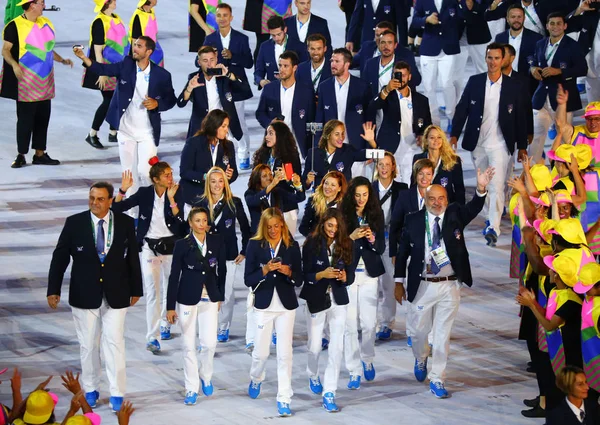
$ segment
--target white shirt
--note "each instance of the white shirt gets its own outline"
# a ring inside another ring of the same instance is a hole
[[[206,257],[207,247],[206,245],[207,241],[206,235],[205,238],[204,243],[201,243],[198,238],[194,235],[193,235],[197,245],[203,257]],[[206,288],[206,284],[205,286],[204,284],[201,296],[201,301],[205,300],[206,299],[210,299]]]
[[[525,11],[524,23],[524,27],[530,30],[538,33],[545,36],[545,29],[541,22],[540,18],[538,16],[534,6],[533,0],[528,7],[522,1],[521,4]]]
[[[320,66],[315,69],[311,61],[311,68],[311,81],[315,90],[316,91],[320,82],[321,77],[324,66],[326,61],[324,60],[323,60]]]
[[[483,116],[480,128],[478,143],[487,148],[495,149],[500,149],[506,146],[499,122],[499,105],[502,82],[502,74],[499,79],[494,83],[487,76],[486,80]]]
[[[216,109],[223,109],[220,99],[217,86],[217,78],[213,76],[210,80],[205,78],[205,84],[207,96],[209,112]]]
[[[554,58],[555,54],[559,47],[560,42],[561,42],[564,37],[564,36],[559,40],[556,43],[552,44],[548,38],[548,41],[547,46],[544,54],[547,62],[548,66],[552,66],[553,56]]]
[[[392,208],[391,201],[391,195],[381,206],[384,213],[384,224],[386,229],[388,229],[391,221],[391,212]],[[379,197],[380,201],[391,189],[393,184],[393,180],[386,189],[381,182],[382,181],[378,181]]]
[[[217,144],[213,146],[209,141],[209,148],[211,152],[211,156],[213,167],[216,163],[219,144],[217,141]]]
[[[509,35],[508,40],[510,45],[514,48],[516,52],[514,62],[513,60],[512,66],[515,71],[518,71],[518,66],[520,50],[521,42],[522,44],[523,31],[521,31],[519,35],[515,37],[512,37],[509,31]]]
[[[440,13],[442,8],[443,0],[434,0],[435,5],[438,13]]]
[[[451,264],[442,267],[437,275],[433,275],[433,273],[427,273],[427,265],[431,264],[431,248],[429,245],[429,240],[426,231],[425,233],[425,252],[424,261],[423,276],[427,275],[432,276],[449,276],[454,274]],[[430,213],[431,212],[426,212],[426,215],[429,222],[430,236],[433,243],[433,236],[435,221],[436,216]],[[443,239],[442,225],[445,213],[443,213],[439,215],[440,237],[440,246],[446,252],[445,243]]]
[[[279,58],[284,51],[285,51],[285,47],[287,44],[287,34],[282,45],[275,43],[275,60],[278,65],[279,59]]]
[[[104,239],[105,243],[103,252],[107,254],[110,248],[110,244],[108,246],[109,222],[111,215],[110,210],[106,215],[106,216],[102,218],[104,222],[102,226],[104,230]],[[94,228],[94,233],[95,237],[94,242],[94,247],[99,236],[98,235],[97,226],[100,219],[96,216],[90,211],[91,216]],[[115,231],[113,230],[111,234]],[[114,223],[113,228],[114,230]]]
[[[273,294],[271,302],[269,306],[266,310],[276,312],[283,312],[288,311],[283,305],[277,291],[276,286],[273,291]],[[274,258],[278,256],[278,252],[281,246],[282,240],[280,240],[273,253],[271,253],[271,257]]]
[[[351,79],[349,75],[347,79],[341,86],[334,76],[333,80],[335,87],[336,100],[337,106],[337,116],[339,121],[345,122],[345,118],[347,101],[349,91],[350,79]]]
[[[220,36],[222,45],[224,49],[229,49],[230,42],[231,38],[231,27],[229,32],[226,36],[222,36],[219,32]]]
[[[153,133],[147,110],[142,104],[148,94],[148,90],[151,66],[149,63],[145,70],[142,71],[138,66],[137,69],[134,93],[127,108],[121,118],[119,129],[120,132],[125,134],[136,140],[139,140],[146,137],[152,137]]]
[[[395,61],[395,55],[393,55],[391,60],[386,66],[382,66],[380,58],[378,71],[379,79],[379,91],[381,91],[390,81],[392,77],[393,72],[393,68]]]
[[[281,83],[280,90],[280,97],[281,113],[284,117],[284,122],[292,131],[292,107],[295,90],[295,83],[290,87],[285,89]]]
[[[425,200],[423,196],[421,196],[421,194],[419,190],[417,189],[418,204],[419,210],[423,209],[423,208],[425,205]]]
[[[592,47],[586,58],[588,59],[588,65],[592,73],[597,77],[600,75],[600,25],[598,25],[597,28],[594,40],[593,39]]]
[[[415,146],[416,142],[416,138],[414,133],[412,124],[413,122],[413,113],[412,94],[409,88],[409,94],[407,97],[403,97],[400,91],[396,91],[399,99],[401,118],[400,126],[401,140],[404,140],[407,144],[411,146]]]
[[[566,399],[568,405],[571,409],[581,424],[582,423],[584,422],[581,420],[581,412],[584,412],[584,416],[585,414],[585,405],[586,404],[582,403],[581,408],[576,407],[575,405],[571,403],[567,396]]]
[[[308,28],[310,23],[311,16],[309,13],[309,17],[307,21],[303,25],[299,20],[297,16],[296,18],[296,22],[298,37],[303,44],[306,40]]]
[[[380,2],[380,0],[372,0],[372,6],[374,11],[376,11]]]
[[[169,237],[174,235],[166,225],[164,212],[165,210],[165,202],[169,202],[168,201],[165,190],[162,196],[158,196],[155,192],[152,217],[148,231],[146,237],[153,239],[157,239],[165,237]]]

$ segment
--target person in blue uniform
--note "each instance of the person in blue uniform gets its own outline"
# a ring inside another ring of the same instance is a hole
[[[337,208],[347,189],[347,182],[344,174],[338,171],[329,171],[324,177],[321,182],[314,191],[314,195],[309,198],[306,204],[304,214],[299,229],[301,234],[306,237],[313,232],[319,222],[322,215],[330,208]]]

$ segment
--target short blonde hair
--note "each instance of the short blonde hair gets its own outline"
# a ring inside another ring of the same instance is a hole
[[[575,384],[577,375],[582,374],[585,376],[584,370],[576,366],[567,365],[560,370],[556,377],[556,385],[564,394],[568,395],[573,393],[575,388]]]

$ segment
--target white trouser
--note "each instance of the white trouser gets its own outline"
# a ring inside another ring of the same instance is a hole
[[[277,334],[277,342],[276,346],[277,358],[277,367],[278,385],[277,402],[290,403],[293,395],[292,386],[293,336],[293,332],[296,310],[276,311],[272,311],[255,309],[256,330],[255,335],[255,345],[252,355],[252,363],[250,371],[251,380],[258,383],[263,382],[265,378],[265,374],[266,362],[269,356],[273,327]]]
[[[421,153],[422,149],[415,144],[413,145],[407,143],[402,139],[394,155],[396,160],[398,171],[397,169],[399,181],[410,185],[412,173],[412,160],[415,154]]]
[[[336,304],[333,296],[331,293],[331,307],[328,309],[315,314],[310,314],[307,306],[306,309],[309,319],[308,334],[308,354],[307,371],[310,378],[317,378],[319,375],[319,356],[322,350],[322,337],[325,325],[329,322],[330,338],[328,352],[328,360],[323,382],[323,394],[330,392],[335,395],[339,376],[341,363],[343,355],[344,339],[344,332],[346,324],[347,306],[345,305],[341,306]]]
[[[182,342],[184,366],[184,379],[186,392],[190,391],[198,393],[200,388],[200,378],[206,383],[211,382],[213,371],[213,363],[215,351],[217,343],[217,327],[219,302],[201,301],[198,304],[189,306],[177,303],[179,323],[182,330]],[[200,371],[198,374],[198,364],[196,340],[197,333],[202,349],[199,355],[200,359]]]
[[[487,72],[486,57],[486,53],[487,43],[482,44],[469,44],[467,47],[468,55],[471,59],[475,67],[475,74]],[[464,71],[460,75],[464,80]]]
[[[285,222],[292,236],[295,237],[296,232],[297,228],[298,216],[298,209],[296,209],[283,213]]]
[[[254,344],[255,339],[256,327],[255,309],[253,308],[246,312],[246,335],[245,333],[246,344]],[[251,292],[251,288],[248,288],[249,292]]]
[[[392,328],[395,322],[396,310],[396,302],[394,294],[395,289],[394,272],[394,267],[389,256],[389,239],[386,239],[386,248],[383,255],[381,256],[385,269],[385,273],[378,277],[378,291],[382,297],[378,299],[377,316],[377,320],[380,330],[385,326]]]
[[[600,78],[597,77],[593,78],[589,76],[586,78],[587,84],[587,94],[588,102],[600,100]]]
[[[459,308],[460,300],[460,288],[461,284],[457,281],[447,281],[437,283],[422,281],[413,302],[408,304],[409,308],[408,317],[414,331],[412,338],[412,350],[416,359],[423,361],[427,358],[429,352],[428,341],[428,333],[433,332],[433,352],[430,372],[428,376],[431,382],[444,382],[446,368],[449,352],[451,329]]]
[[[133,179],[133,186],[127,192],[127,196],[130,196],[137,192],[139,186],[147,186],[152,184],[149,175],[150,168],[149,159],[157,154],[157,147],[154,142],[152,134],[141,137],[134,138],[124,132],[119,132],[119,154],[122,170],[131,170]]]
[[[496,232],[499,237],[500,233],[500,224],[505,202],[505,192],[507,173],[512,156],[508,152],[506,146],[500,146],[492,149],[478,145],[471,154],[475,169],[480,169],[482,172],[491,166],[495,168],[495,173],[490,183],[487,188],[488,192],[486,199],[486,204],[488,208],[487,216],[491,226]]]
[[[490,31],[492,40],[495,40],[496,35],[500,33],[505,31],[506,27],[505,29],[506,22],[504,18],[503,18],[492,21],[488,21],[488,27]]]
[[[243,272],[244,268],[243,263],[237,266],[233,260],[229,260],[226,262],[227,266],[227,272],[225,286],[225,298],[221,305],[221,309],[219,313],[219,330],[228,330],[231,324],[235,302],[235,294],[234,285],[236,281],[243,282]],[[240,270],[239,277],[237,274],[238,270]]]
[[[149,248],[146,242],[144,243],[141,255],[141,261],[142,275],[144,286],[144,298],[146,302],[147,341],[157,340],[160,335],[160,327],[171,327],[166,320],[166,298],[172,260],[172,255],[155,255]]]
[[[245,116],[245,101],[238,101],[234,103],[243,134],[240,140],[235,139],[237,143],[236,150],[238,159],[242,160],[248,158],[250,154],[250,146],[249,133],[247,123]]]
[[[124,330],[125,318],[128,308],[116,309],[111,309],[104,299],[99,309],[80,309],[72,306],[72,312],[77,336],[80,347],[80,354],[82,371],[81,380],[84,392],[90,392],[99,390],[101,369],[100,352],[101,347],[109,383],[110,395],[116,397],[123,397],[126,389],[126,366]]]
[[[454,63],[456,55],[447,55],[442,52],[436,57],[420,55],[422,80],[425,95],[428,97],[431,111],[432,121],[439,126],[440,120],[436,90],[439,86],[442,89],[446,108],[446,114],[449,120],[453,118],[456,102],[456,93],[453,81]],[[440,78],[440,82],[438,87],[438,74]]]
[[[367,165],[367,161],[359,161],[361,162],[356,162],[352,165],[351,169],[352,177],[362,176],[367,178],[371,181],[373,177],[374,165],[373,161],[368,164]]]
[[[347,310],[347,317],[344,338],[344,347],[346,367],[351,375],[362,375],[362,367],[361,360],[367,363],[372,363],[375,355],[374,347],[376,330],[377,308],[377,278],[369,277],[366,272],[356,272],[354,283],[347,287],[349,302]],[[358,336],[358,321],[360,321],[360,327],[362,331],[360,346]]]
[[[545,145],[551,145],[555,139],[548,138],[548,130],[554,122],[556,114],[552,108],[548,99],[548,97],[543,107],[539,110],[533,110],[534,136],[528,152],[529,156],[532,156],[536,164],[541,159],[543,154]],[[570,124],[572,120],[572,114],[570,111],[567,115],[567,120]]]

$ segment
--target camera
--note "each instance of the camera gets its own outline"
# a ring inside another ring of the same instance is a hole
[[[395,79],[399,81],[402,81],[402,77],[403,77],[401,72],[394,72],[393,77]]]
[[[206,72],[207,75],[210,76],[219,76],[223,75],[223,69],[221,68],[208,68]]]

